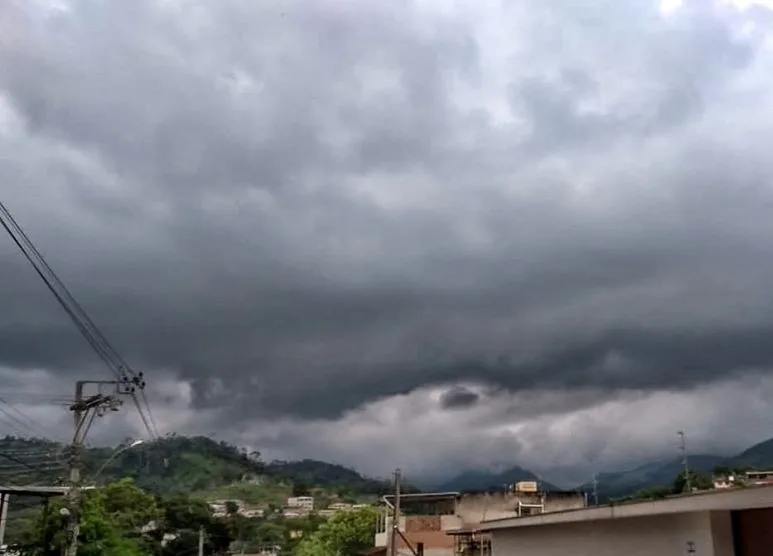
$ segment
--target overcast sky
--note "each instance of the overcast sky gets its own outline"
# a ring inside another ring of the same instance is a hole
[[[211,433],[278,457],[314,457],[338,461],[375,475],[400,465],[410,477],[471,467],[516,464],[533,469],[579,466],[583,473],[676,453],[678,429],[686,431],[692,450],[730,453],[773,435],[773,61],[773,13],[761,2],[659,1],[309,0],[134,0],[130,2],[0,0],[0,197],[126,360],[147,374],[152,405],[162,432]],[[77,377],[110,377],[9,239],[0,236],[0,391],[55,435],[65,436],[64,408],[48,403],[66,396]],[[95,427],[95,440],[141,433],[136,414]]]

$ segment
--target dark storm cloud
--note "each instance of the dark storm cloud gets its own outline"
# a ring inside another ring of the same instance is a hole
[[[440,405],[445,409],[465,408],[473,405],[480,400],[480,395],[465,387],[458,386],[450,389],[444,392],[440,400]]]
[[[740,36],[738,21],[703,9],[662,21],[647,2],[617,2],[579,14],[565,4],[537,2],[486,16],[516,29],[499,45],[471,13],[432,12],[431,4],[306,2],[104,3],[83,1],[54,14],[32,4],[16,6],[25,30],[0,49],[1,147],[8,156],[0,167],[3,199],[125,357],[150,375],[171,372],[195,384],[199,406],[232,407],[234,415],[336,416],[363,403],[426,385],[473,381],[508,390],[586,388],[612,396],[621,389],[685,388],[771,364],[771,192],[765,111],[752,108],[770,95],[764,84],[737,94],[734,83],[757,83],[769,58],[756,34]],[[1,243],[0,366],[80,372],[97,362],[9,242]]]

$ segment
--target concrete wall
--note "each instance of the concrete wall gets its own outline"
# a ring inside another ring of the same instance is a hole
[[[714,551],[714,556],[741,556],[735,554],[733,534],[733,526],[730,511],[714,511],[710,513],[710,521]]]
[[[456,505],[456,514],[465,524],[474,524],[486,520],[490,520],[511,517],[517,515],[517,505],[518,499],[511,494],[507,494],[503,492],[497,493],[486,493],[475,495],[463,495]]]
[[[511,493],[499,492],[473,495],[463,495],[457,503],[456,514],[465,524],[476,524],[482,521],[506,518],[517,516],[518,501],[524,504],[540,504],[543,499],[542,495],[526,493]],[[545,512],[551,512],[582,508],[585,504],[584,496],[580,494],[552,493],[547,493],[544,498],[545,504]]]
[[[697,512],[690,513],[614,519],[547,525],[508,528],[492,531],[492,552],[494,556],[687,556],[689,542],[694,543],[695,556],[729,556],[733,555],[732,536],[728,528],[730,523],[729,512]]]
[[[586,500],[584,494],[578,493],[574,493],[570,494],[566,493],[546,493],[545,512],[563,511],[573,509],[578,509],[586,507]]]

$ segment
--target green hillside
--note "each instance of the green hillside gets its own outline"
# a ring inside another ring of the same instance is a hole
[[[633,469],[617,472],[600,473],[597,477],[597,491],[601,501],[629,496],[641,491],[671,485],[675,479],[684,469],[681,458],[675,458],[670,460],[665,460],[646,463]],[[714,468],[724,463],[726,459],[719,456],[697,454],[690,457],[689,461],[691,470],[704,474],[711,474]],[[577,488],[585,492],[590,492],[594,489],[592,483],[586,483]]]
[[[735,466],[739,466],[761,468],[768,468],[773,467],[773,439],[769,439],[752,446],[730,460],[730,463]]]
[[[82,479],[85,484],[100,484],[128,477],[133,479],[139,487],[158,494],[183,493],[209,497],[237,498],[253,502],[265,501],[277,504],[289,495],[313,490],[329,497],[359,499],[376,496],[388,492],[391,487],[390,481],[365,478],[354,470],[338,465],[309,459],[295,462],[277,461],[265,465],[257,452],[251,452],[202,436],[190,437],[171,435],[166,437],[122,451],[112,447],[95,447],[84,450]],[[0,482],[14,484],[54,484],[63,480],[66,473],[67,447],[44,440],[8,437],[0,438]]]
[[[365,494],[374,495],[381,495],[390,492],[393,488],[391,480],[384,479],[382,480],[365,477],[352,469],[340,465],[309,459],[297,461],[274,461],[265,466],[265,475],[288,481],[295,485],[297,490],[314,487],[321,487],[342,497]],[[410,486],[406,485],[407,491],[414,490]]]
[[[196,548],[197,523],[203,522],[211,533],[246,548],[277,544],[283,547],[282,554],[291,554],[296,546],[325,522],[318,515],[286,517],[278,509],[285,504],[287,497],[300,492],[313,494],[321,506],[337,501],[372,502],[389,484],[385,481],[365,478],[353,470],[337,465],[310,460],[264,464],[258,453],[250,453],[234,446],[205,437],[186,437],[173,435],[121,451],[113,447],[94,447],[84,450],[83,484],[102,486],[112,492],[127,492],[136,486],[149,495],[162,515],[163,532],[183,532],[179,542],[165,551],[152,553],[167,556],[182,554],[182,546]],[[43,440],[0,437],[0,483],[19,485],[32,484],[52,485],[62,481],[66,471],[67,447]],[[14,496],[8,517],[6,540],[16,545],[40,537],[41,499]],[[236,515],[214,517],[205,501],[212,499],[242,501],[265,509],[264,517],[243,517]]]

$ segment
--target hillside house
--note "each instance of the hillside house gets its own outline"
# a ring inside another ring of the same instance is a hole
[[[251,505],[242,500],[217,500],[209,501],[208,504],[213,513],[213,517],[220,518],[228,516],[228,505],[230,501],[237,506],[236,514],[246,518],[255,518],[264,516],[264,509],[263,509],[254,505]]]
[[[289,508],[300,509],[308,511],[312,511],[314,508],[314,498],[310,496],[299,496],[297,497],[289,497],[286,502],[286,506]]]
[[[745,476],[745,480],[747,485],[759,486],[764,485],[769,485],[773,484],[773,470],[756,470],[754,471],[748,471],[744,474]]]

